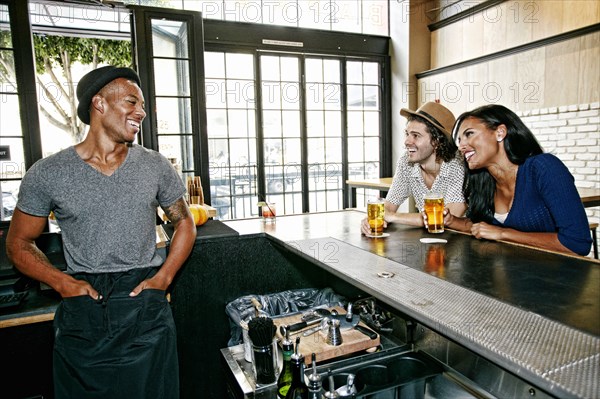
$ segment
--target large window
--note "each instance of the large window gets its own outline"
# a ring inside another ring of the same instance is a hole
[[[301,60],[299,56],[284,55],[260,55],[260,94],[262,110],[262,128],[266,201],[275,203],[279,214],[303,213],[302,198],[302,146],[303,148],[301,118],[303,110],[302,104],[301,75]]]
[[[312,212],[343,209],[343,154],[345,130],[343,122],[343,101],[342,68],[342,62],[338,59],[309,57],[305,61],[306,125],[308,163],[309,201],[309,210]]]
[[[211,200],[223,219],[258,216],[257,202],[264,200],[276,203],[278,214],[288,214],[338,210],[344,208],[345,178],[379,178],[381,159],[380,146],[383,138],[380,77],[381,62],[299,54],[247,53],[207,51],[205,61]]]
[[[381,89],[380,85],[381,79],[380,69],[377,63],[369,62],[353,61],[347,63],[348,119],[348,158],[349,178],[353,180],[380,178],[380,154],[382,145],[381,106]],[[377,195],[373,190],[358,189],[357,194],[357,204],[365,206],[368,195]]]
[[[219,218],[226,219],[251,217],[256,214],[257,190],[257,142],[254,63],[252,55],[240,53],[205,52],[205,77],[207,105],[207,119],[210,185],[211,189],[211,205],[217,209]]]
[[[156,117],[156,130],[159,151],[173,162],[175,166],[188,176],[194,176],[193,135],[191,119],[190,68],[190,61],[187,38],[187,24],[182,21],[174,21],[159,19],[151,19],[151,26],[153,50],[153,64],[156,75],[154,82]]]
[[[47,81],[36,81],[31,48],[33,35],[26,22],[20,21],[17,33],[11,31],[7,4],[19,4],[25,17],[29,11],[34,33],[40,37],[61,36],[116,39],[129,46],[130,35],[135,36],[136,66],[143,82],[149,113],[139,138],[142,145],[158,150],[182,168],[183,178],[200,175],[208,203],[217,208],[219,219],[232,219],[258,216],[257,202],[267,200],[277,203],[277,214],[338,210],[348,206],[346,179],[373,178],[392,173],[386,141],[389,137],[389,88],[383,86],[384,74],[388,73],[388,39],[384,37],[331,32],[346,23],[331,19],[332,12],[345,8],[346,22],[358,16],[363,32],[366,1],[283,1],[278,12],[302,9],[303,16],[328,9],[329,25],[309,24],[306,20],[275,27],[264,26],[278,21],[252,20],[247,12],[260,3],[261,13],[270,7],[265,1],[240,1],[244,18],[234,17],[228,8],[232,2],[213,1],[209,2],[152,2],[156,5],[201,10],[211,19],[209,4],[216,5],[223,21],[204,19],[204,40],[189,27],[202,25],[200,14],[187,11],[133,7],[136,11],[145,9],[153,18],[131,20],[132,10],[122,7],[37,0],[26,3],[15,0],[0,0],[0,54],[3,74],[0,90],[0,153],[8,147],[11,158],[0,158],[0,186],[3,194],[2,221],[9,218],[23,173],[34,161],[78,141],[60,139],[48,133],[51,124],[45,122],[41,134],[37,114],[46,115],[45,107],[38,106],[37,100],[46,98],[41,90],[53,85]],[[81,69],[72,74],[73,83],[88,70]],[[150,5],[149,1],[132,1],[124,3]],[[297,29],[308,26],[328,30]],[[75,85],[52,84],[70,89]],[[247,19],[256,24],[238,23]],[[140,57],[140,49],[147,51]]]

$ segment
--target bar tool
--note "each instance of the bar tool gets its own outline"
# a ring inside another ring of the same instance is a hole
[[[317,373],[316,366],[316,354],[312,353],[311,357],[312,367],[312,371],[308,378],[308,387],[309,399],[322,399],[322,387],[321,376]]]
[[[343,341],[340,329],[340,321],[336,319],[332,319],[329,323],[327,338],[326,342],[330,345],[337,346],[341,345]]]
[[[316,309],[308,314],[304,314],[300,322],[289,325],[287,328],[290,332],[293,332],[301,330],[311,325],[315,324],[319,322],[324,318],[331,315],[330,310],[324,309]]]
[[[252,345],[248,332],[248,321],[244,320],[243,320],[239,323],[242,330],[243,343],[244,353],[244,358],[247,362],[251,363],[252,361]]]
[[[348,374],[346,385],[340,386],[342,387],[337,388],[336,392],[338,393],[340,397],[344,397],[356,395],[357,391],[356,387],[354,383],[355,375],[353,374]]]
[[[324,398],[329,399],[336,399],[340,398],[338,393],[335,389],[334,377],[330,374],[328,378],[329,380],[329,391],[325,392],[324,394]]]
[[[253,297],[250,298],[250,299],[253,306],[255,310],[255,317],[269,317],[270,315],[266,312],[263,309],[261,302],[259,302],[257,298]]]
[[[350,317],[347,313],[345,314],[339,314],[336,309],[331,309],[331,318],[340,321],[340,329],[345,331],[354,328],[360,321],[360,316],[357,314],[353,314],[350,306]]]
[[[352,302],[349,302],[347,306],[347,310],[346,315],[345,317],[346,321],[351,322],[353,321],[353,306]]]
[[[303,331],[302,336],[306,337],[311,335],[319,331],[326,331],[328,327],[328,324],[330,320],[328,317],[323,318],[319,325]]]

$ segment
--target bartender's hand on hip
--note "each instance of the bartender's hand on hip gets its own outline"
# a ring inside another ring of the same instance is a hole
[[[163,277],[160,272],[152,277],[141,282],[130,292],[129,296],[132,297],[139,295],[143,290],[148,289],[166,290],[170,284],[171,281]]]
[[[69,276],[70,281],[63,283],[57,291],[58,291],[62,298],[66,298],[80,296],[89,295],[93,300],[98,300],[103,299],[99,292],[95,290],[91,284],[84,280],[79,280]]]

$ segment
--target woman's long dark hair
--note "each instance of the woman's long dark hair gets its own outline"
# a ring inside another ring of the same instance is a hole
[[[527,158],[544,152],[532,132],[513,111],[501,105],[492,104],[480,107],[462,114],[457,118],[453,131],[453,135],[456,141],[462,122],[469,118],[475,118],[482,122],[488,129],[495,130],[501,123],[507,127],[507,133],[503,141],[504,148],[511,163],[518,165],[523,164]],[[467,215],[474,223],[483,221],[489,223],[493,221],[495,209],[494,204],[494,196],[496,188],[496,182],[487,169],[470,170],[466,164],[467,169],[463,189],[468,206]]]

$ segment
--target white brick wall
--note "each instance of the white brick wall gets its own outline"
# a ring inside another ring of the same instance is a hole
[[[593,188],[600,189],[600,102],[590,104],[568,105],[557,107],[531,110],[518,113],[527,126],[531,129],[545,151],[554,154],[562,160],[574,176],[576,186],[583,188]],[[585,208],[589,221],[600,223],[600,207]]]

